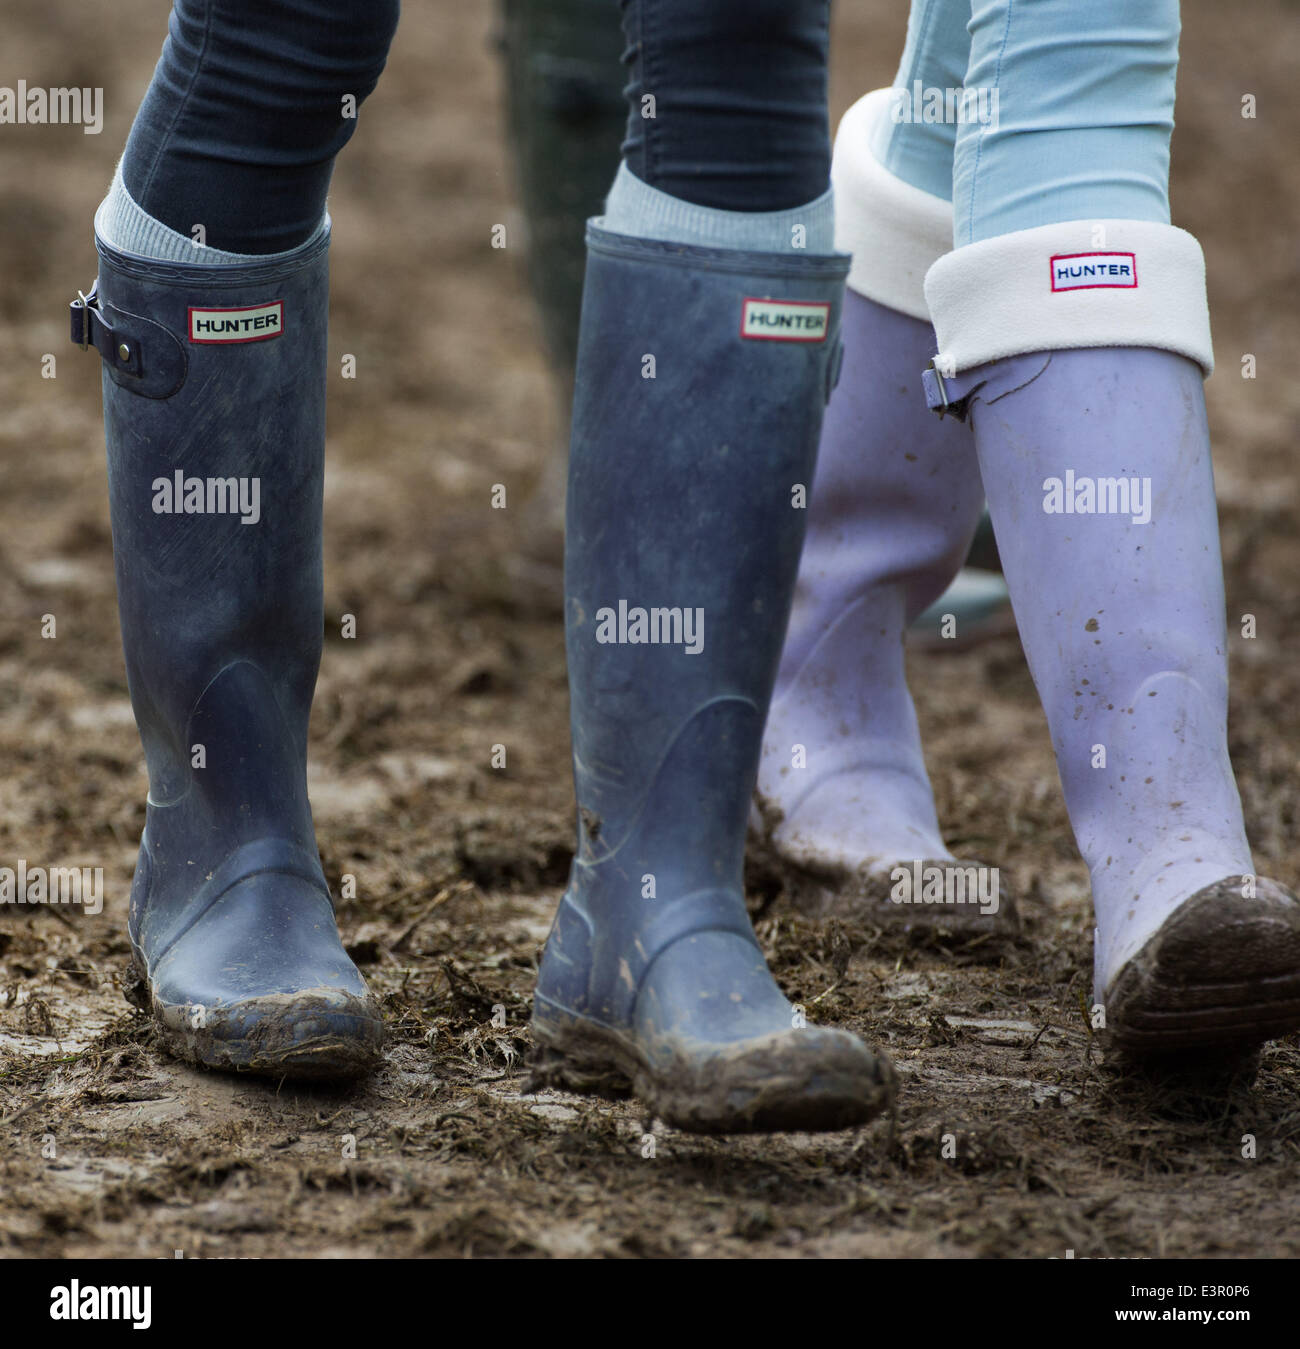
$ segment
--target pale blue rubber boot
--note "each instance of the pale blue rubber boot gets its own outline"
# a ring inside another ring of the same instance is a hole
[[[812,480],[822,408],[836,373],[845,257],[710,250],[612,234],[591,225],[566,514],[566,622],[579,845],[540,968],[532,1026],[540,1051],[534,1082],[604,1092],[634,1091],[650,1110],[670,1124],[702,1133],[841,1128],[867,1121],[893,1099],[893,1072],[887,1062],[847,1031],[811,1027],[777,986],[758,946],[744,901],[743,870],[747,820],[765,718],[784,635],[806,517],[795,498]]]
[[[307,729],[323,629],[321,541],[329,233],[286,257],[217,267],[158,261],[121,253],[100,240],[98,284],[72,307],[72,338],[101,354],[116,580],[129,688],[150,774],[149,803],[130,903],[129,935],[148,1004],[167,1049],[199,1064],[281,1077],[337,1078],[359,1075],[377,1062],[383,1037],[382,1016],[341,942],[315,839],[306,785]]]

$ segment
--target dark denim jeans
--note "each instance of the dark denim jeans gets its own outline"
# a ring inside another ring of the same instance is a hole
[[[827,80],[830,0],[621,0],[628,48],[623,58],[630,68],[628,131],[622,154],[635,176],[671,195],[703,206],[740,211],[783,210],[809,202],[824,193],[829,183],[830,151]]]
[[[208,245],[235,253],[286,251],[307,239],[320,221],[335,157],[354,131],[357,111],[380,77],[397,24],[400,0],[176,0],[157,70],[131,130],[123,165],[126,188],[145,212],[187,236],[202,223]],[[828,0],[608,0],[622,5],[630,73],[628,134],[622,152],[636,176],[673,195],[705,206],[751,211],[782,209],[810,202],[828,186],[830,153],[827,107]]]
[[[355,129],[357,109],[379,80],[398,19],[400,0],[174,0],[166,43],[128,140],[122,171],[128,192],[147,213],[188,237],[202,223],[208,246],[240,253],[268,253],[290,249],[310,237],[322,215],[334,158]]]

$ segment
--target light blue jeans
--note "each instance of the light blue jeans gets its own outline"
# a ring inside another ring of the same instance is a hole
[[[954,203],[954,246],[1060,221],[1108,217],[1169,223],[1168,176],[1180,29],[1179,0],[912,0],[906,45],[895,84],[895,102],[890,119],[878,125],[872,151],[885,168],[912,185]]]

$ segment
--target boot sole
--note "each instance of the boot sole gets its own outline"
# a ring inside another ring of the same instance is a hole
[[[790,1131],[819,1132],[845,1129],[865,1124],[895,1102],[898,1080],[889,1059],[872,1053],[848,1032],[824,1028],[779,1033],[742,1043],[695,1060],[679,1059],[667,1068],[652,1065],[643,1052],[619,1032],[556,1010],[558,1017],[532,1021],[537,1048],[524,1094],[545,1088],[618,1099],[633,1095],[656,1117],[677,1129],[700,1134],[734,1134]],[[816,1037],[821,1052],[811,1052],[805,1036]]]
[[[273,995],[237,1004],[240,1018],[256,1017],[256,1030],[246,1035],[221,1036],[221,1028],[229,1023],[221,1014],[235,1009],[211,1009],[206,1026],[197,1029],[191,1025],[192,1008],[164,1003],[151,993],[146,998],[163,1048],[174,1057],[205,1068],[274,1078],[308,1081],[344,1081],[364,1076],[381,1062],[385,1028],[376,1006],[353,998],[350,1006],[340,1006],[337,998],[301,993],[289,995]]]
[[[1282,887],[1261,877],[1254,900],[1240,896],[1240,878],[1232,877],[1201,890],[1176,911],[1119,973],[1107,1001],[1108,1040],[1130,1057],[1184,1056],[1201,1051],[1246,1054],[1264,1042],[1300,1029],[1300,900]]]

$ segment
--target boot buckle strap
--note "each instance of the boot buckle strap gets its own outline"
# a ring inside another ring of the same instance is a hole
[[[96,286],[93,282],[91,294],[88,298],[82,291],[78,290],[78,299],[70,303],[71,319],[71,340],[83,350],[87,350],[90,340],[90,310],[97,302]]]
[[[140,373],[140,354],[137,342],[124,340],[106,316],[100,306],[96,279],[88,295],[78,290],[78,298],[70,303],[71,341],[83,350],[93,347],[110,366],[126,374],[138,377]]]
[[[70,340],[82,350],[94,348],[104,361],[114,382],[148,397],[161,399],[171,396],[184,383],[188,364],[184,347],[166,327],[149,319],[106,308],[100,301],[97,278],[88,295],[80,291],[70,307]]]
[[[945,373],[939,364],[932,360],[928,368],[922,372],[922,382],[928,408],[942,417],[951,415],[962,421],[966,419],[970,397],[986,383],[986,377],[974,371]]]

